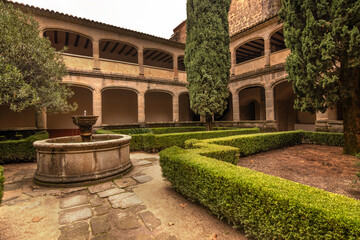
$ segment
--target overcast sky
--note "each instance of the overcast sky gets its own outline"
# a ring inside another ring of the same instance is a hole
[[[186,19],[186,0],[100,0],[13,0],[13,1],[60,12],[109,24],[165,38],[169,39],[173,32],[173,29],[184,20]]]

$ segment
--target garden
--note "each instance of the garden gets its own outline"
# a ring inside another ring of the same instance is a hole
[[[328,133],[297,131],[263,133],[258,129],[220,128],[210,132],[201,127],[180,128],[163,128],[126,130],[98,130],[97,134],[105,134],[126,133],[132,135],[131,151],[160,152],[160,163],[163,175],[171,184],[174,189],[193,201],[199,203],[209,209],[211,213],[225,220],[233,226],[244,230],[247,235],[259,239],[271,239],[275,238],[286,239],[320,239],[324,238],[337,239],[358,239],[360,235],[360,205],[356,189],[353,189],[353,195],[349,194],[342,195],[322,190],[322,183],[316,178],[303,183],[294,177],[295,173],[290,171],[287,178],[293,177],[292,181],[285,179],[281,170],[284,165],[295,170],[300,164],[291,162],[295,159],[290,157],[288,152],[295,148],[302,147],[302,152],[309,148],[312,152],[307,158],[301,155],[303,161],[310,158],[318,158],[321,166],[325,167],[323,175],[328,176],[331,171],[330,166],[338,165],[337,159],[321,158],[321,153],[325,151],[339,151],[336,156],[345,156],[338,150],[343,143],[343,135],[338,133]],[[0,142],[0,146],[3,151],[2,156],[2,163],[11,163],[35,160],[35,152],[31,146],[33,141],[46,138],[46,133],[38,133],[25,139],[4,141]],[[350,167],[350,175],[355,179],[355,169],[356,158],[349,156],[337,171],[345,170]],[[314,165],[305,167],[301,174],[309,173],[312,167],[318,170],[322,167]],[[3,190],[4,172],[0,170],[0,189]],[[276,162],[276,158],[282,158],[282,163]],[[265,155],[275,151],[274,155]]]

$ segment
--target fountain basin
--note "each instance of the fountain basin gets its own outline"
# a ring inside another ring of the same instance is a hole
[[[105,135],[93,135],[93,142],[82,142],[81,136],[63,137],[43,140],[34,142],[37,154],[37,169],[33,180],[40,185],[55,185],[61,187],[69,187],[85,185],[90,183],[104,181],[116,178],[122,175],[132,167],[130,160],[130,143],[131,137],[126,135],[116,134],[109,134]]]

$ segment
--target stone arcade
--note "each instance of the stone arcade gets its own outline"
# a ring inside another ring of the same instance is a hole
[[[78,103],[78,111],[68,114],[51,115],[44,112],[38,113],[31,109],[20,113],[11,112],[7,106],[0,106],[0,130],[13,129],[48,129],[51,137],[76,134],[75,127],[71,121],[70,115],[82,114],[85,109],[89,115],[99,115],[95,127],[102,127],[110,125],[145,126],[155,126],[160,124],[175,125],[183,125],[191,123],[199,124],[199,117],[192,112],[189,106],[189,95],[186,88],[186,75],[184,63],[184,54],[186,34],[186,22],[182,23],[174,29],[174,33],[170,40],[81,18],[22,4],[12,3],[17,7],[32,14],[39,23],[42,37],[48,37],[53,47],[59,50],[65,46],[69,49],[63,55],[69,74],[62,80],[70,84],[75,94],[71,100]],[[231,78],[229,85],[230,93],[228,108],[223,115],[215,118],[218,125],[251,126],[281,130],[303,129],[308,130],[322,129],[333,131],[342,131],[341,107],[335,106],[326,113],[313,115],[296,111],[292,107],[295,96],[290,85],[287,81],[284,63],[289,51],[285,46],[282,26],[277,15],[280,4],[278,0],[233,0],[229,14],[230,34],[230,49],[232,57]]]

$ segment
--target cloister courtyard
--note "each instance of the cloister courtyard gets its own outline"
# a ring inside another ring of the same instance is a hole
[[[289,81],[293,65],[287,64],[291,55],[284,21],[281,16],[281,3],[277,0],[233,0],[228,2],[229,51],[229,68],[225,69],[229,80],[225,85],[228,94],[226,107],[222,114],[202,115],[191,102],[191,84],[189,66],[185,64],[189,51],[186,44],[188,21],[180,22],[169,39],[59,12],[15,2],[1,1],[32,17],[38,28],[37,39],[48,40],[49,48],[64,61],[64,75],[58,79],[59,86],[67,86],[73,93],[67,102],[78,105],[76,110],[65,113],[47,111],[51,106],[32,107],[16,112],[11,104],[0,104],[0,240],[45,239],[68,240],[99,240],[103,239],[144,240],[178,240],[297,239],[360,239],[360,153],[349,155],[344,153],[349,139],[358,147],[359,133],[349,136],[349,101],[343,101],[344,94],[332,97],[338,101],[323,111],[302,106],[303,111],[295,109],[296,101],[303,97],[295,94],[303,85]],[[315,94],[305,101],[318,104]],[[221,89],[211,89],[215,96]]]

